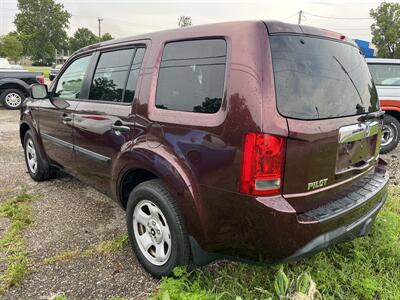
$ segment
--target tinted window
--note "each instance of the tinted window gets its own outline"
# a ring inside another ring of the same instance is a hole
[[[129,75],[123,101],[126,102],[132,102],[135,96],[135,91],[137,84],[139,73],[143,59],[145,51],[145,48],[138,48],[135,55],[134,60],[130,69]]]
[[[331,118],[361,114],[378,110],[378,104],[376,90],[364,59],[357,48],[347,44],[326,39],[298,36],[270,36],[274,71],[278,111],[285,116],[300,119],[314,119]]]
[[[369,68],[372,76],[376,85],[400,85],[400,65],[390,64],[369,64]]]
[[[79,99],[81,89],[86,71],[88,66],[90,62],[91,56],[87,56],[78,59],[71,63],[63,73],[57,82],[57,86],[55,90],[54,96],[63,99]]]
[[[219,39],[202,40],[168,43],[165,47],[162,58],[157,86],[156,103],[157,108],[173,110],[206,113],[214,113],[218,111],[221,105],[223,94],[225,74],[226,54],[226,44],[225,40]]]
[[[124,50],[120,50],[102,53],[97,65],[89,95],[89,99],[108,101],[121,101],[129,69],[135,49],[126,49]]]

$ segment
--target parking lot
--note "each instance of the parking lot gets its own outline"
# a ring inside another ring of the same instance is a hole
[[[22,189],[26,189],[29,194],[38,195],[32,203],[34,221],[23,233],[30,262],[28,275],[23,278],[20,286],[13,286],[5,295],[5,299],[50,299],[56,295],[64,294],[68,299],[109,299],[113,297],[123,297],[129,299],[144,299],[157,288],[157,280],[149,276],[139,265],[126,240],[126,229],[124,211],[107,197],[69,176],[60,174],[56,180],[38,183],[32,181],[26,171],[22,148],[20,144],[18,130],[19,111],[10,111],[0,108],[0,198],[1,204],[18,194]],[[400,168],[399,163],[400,151],[399,146],[396,150],[382,157],[389,162],[391,169],[391,184],[399,185],[400,180]],[[10,224],[4,217],[0,222],[0,232],[3,236]],[[116,243],[116,247],[106,247]],[[2,273],[5,266],[0,265]],[[6,253],[0,253],[2,258]]]
[[[113,297],[120,297],[130,299],[145,299],[157,286],[157,281],[146,273],[140,266],[127,242],[124,211],[113,201],[93,189],[66,175],[60,174],[56,180],[38,183],[32,181],[27,173],[18,131],[19,111],[10,111],[0,107],[0,202],[3,203],[18,194],[23,189],[36,196],[32,203],[33,215],[33,222],[23,233],[30,263],[28,273],[23,279],[20,286],[13,287],[4,295],[4,299],[48,299],[63,294],[69,299],[109,299]],[[0,235],[4,235],[10,225],[6,218],[0,218]],[[6,267],[2,261],[0,268],[2,274]],[[0,258],[4,257],[7,253],[0,253]]]

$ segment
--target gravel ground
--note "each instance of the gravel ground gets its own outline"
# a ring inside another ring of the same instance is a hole
[[[49,299],[55,295],[63,293],[68,299],[108,299],[112,297],[125,297],[129,299],[144,299],[157,288],[157,281],[149,275],[142,269],[129,246],[117,251],[106,254],[95,254],[88,257],[82,256],[75,259],[57,262],[49,265],[43,264],[43,260],[68,250],[85,250],[102,242],[111,240],[126,233],[125,214],[123,210],[109,198],[69,176],[60,174],[57,179],[45,182],[37,183],[32,180],[26,170],[22,148],[20,144],[18,129],[19,111],[9,111],[0,107],[0,201],[4,201],[9,198],[22,188],[26,188],[29,193],[38,194],[38,200],[33,202],[34,222],[24,233],[27,242],[29,254],[32,259],[32,272],[25,277],[21,285],[10,289],[3,299]],[[8,228],[8,219],[0,219],[0,234]]]
[[[87,257],[81,256],[75,259],[58,262],[50,265],[43,264],[43,260],[68,250],[85,250],[104,241],[107,241],[126,233],[124,211],[106,196],[66,175],[61,175],[55,180],[39,183],[32,181],[26,171],[22,148],[19,139],[18,128],[19,112],[0,109],[0,192],[0,201],[5,201],[22,188],[26,188],[30,193],[40,194],[39,199],[33,203],[35,221],[25,232],[29,254],[33,260],[32,271],[23,281],[21,286],[10,289],[4,299],[49,299],[62,292],[69,299],[109,299],[113,297],[125,297],[129,299],[144,299],[157,288],[157,281],[151,277],[141,268],[129,246],[121,250],[107,254],[98,254]],[[390,153],[382,156],[389,164],[391,171],[391,183],[398,185],[400,181],[400,147]],[[8,219],[0,219],[0,234],[6,231],[9,224]]]

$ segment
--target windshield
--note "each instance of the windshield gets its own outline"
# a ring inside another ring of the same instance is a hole
[[[292,118],[309,120],[341,117],[362,114],[377,111],[379,107],[376,90],[366,63],[357,48],[345,43],[321,38],[292,35],[278,35],[270,37],[278,109],[281,114],[287,117]]]
[[[400,65],[394,64],[374,64],[372,63],[368,65],[372,76],[376,85],[400,85]]]

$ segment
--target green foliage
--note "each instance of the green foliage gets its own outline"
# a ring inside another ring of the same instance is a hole
[[[24,190],[16,196],[16,197],[5,202],[0,205],[0,216],[9,218],[11,222],[11,226],[4,236],[0,240],[0,252],[5,253],[5,257],[1,259],[4,260],[7,266],[6,269],[0,277],[0,293],[6,291],[10,286],[18,285],[29,269],[29,260],[28,255],[25,250],[25,243],[21,232],[28,227],[32,222],[30,202],[35,198]]]
[[[370,16],[375,19],[375,22],[372,24],[371,29],[373,37],[372,41],[378,48],[378,56],[384,58],[400,58],[400,4],[398,3],[383,2],[377,9],[371,9]]]
[[[181,27],[185,27],[192,26],[192,18],[188,16],[180,16],[178,20],[178,26]]]
[[[70,15],[64,8],[62,4],[55,3],[55,0],[18,0],[18,4],[19,12],[16,16],[14,22],[22,42],[25,54],[29,56],[34,60],[45,62],[51,62],[55,54],[55,49],[65,49],[67,44],[67,35],[66,30],[68,27]]]
[[[105,41],[112,40],[113,38],[111,34],[110,33],[106,33],[102,35],[101,40],[101,41]]]
[[[391,187],[389,199],[378,216],[369,236],[336,246],[302,261],[284,266],[254,266],[237,263],[222,263],[197,270],[189,274],[179,269],[175,273],[176,278],[164,278],[161,283],[160,289],[154,297],[155,300],[170,299],[287,299],[295,300],[334,299],[356,300],[361,299],[400,299],[400,225],[400,187]]]
[[[98,42],[98,37],[91,31],[87,28],[79,28],[69,40],[69,46],[70,50],[74,52],[75,51],[86,46],[93,44],[97,42]]]
[[[15,32],[11,32],[6,35],[0,39],[0,55],[8,58],[11,60],[15,63],[21,58],[23,50],[23,48],[22,44],[19,39],[17,34]]]

